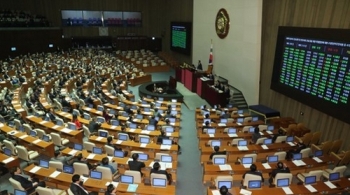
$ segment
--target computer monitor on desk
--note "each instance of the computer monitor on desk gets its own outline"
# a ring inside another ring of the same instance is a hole
[[[132,184],[133,184],[133,176],[125,175],[121,175],[120,180],[121,183]]]
[[[260,189],[261,187],[261,180],[252,180],[248,182],[248,189]]]
[[[114,156],[120,158],[124,158],[124,152],[120,150],[115,150],[114,152]]]
[[[238,142],[238,146],[247,146],[248,144],[247,140],[239,140]]]
[[[95,154],[102,154],[102,148],[94,147],[93,148],[92,152]]]
[[[301,160],[302,158],[302,154],[300,153],[296,153],[294,154],[293,155],[293,160]]]
[[[73,149],[75,150],[82,151],[83,149],[83,145],[81,144],[76,144],[75,142]]]
[[[280,179],[277,179],[277,187],[288,187],[289,185],[289,178],[284,178]]]
[[[215,134],[215,131],[217,131],[213,128],[208,128],[207,130],[207,134]]]
[[[6,148],[3,149],[5,155],[10,156],[11,158],[12,154],[12,153],[10,149]]]
[[[139,157],[138,160],[143,161],[147,161],[148,159],[148,154],[143,153],[139,153]]]
[[[172,140],[168,139],[163,139],[162,141],[162,145],[172,145]]]
[[[139,139],[140,143],[145,144],[151,143],[150,142],[150,138],[148,137],[140,137],[140,141]]]
[[[272,156],[268,156],[268,163],[277,163],[278,161],[278,156],[276,155]]]
[[[218,185],[217,188],[219,189],[223,186],[225,186],[229,189],[233,188],[232,187],[232,181],[218,181]]]
[[[244,122],[244,118],[237,118],[237,123],[243,123]]]
[[[306,178],[305,176],[304,185],[311,185],[316,183],[316,176],[307,176]]]
[[[259,120],[259,117],[258,116],[254,116],[253,118],[252,116],[252,122],[255,122]]]
[[[272,139],[267,139],[263,140],[264,145],[268,145],[272,144]]]
[[[255,131],[255,127],[250,127],[249,130],[250,133],[254,133]]]
[[[314,154],[315,157],[319,157],[323,156],[323,151],[321,150],[316,150]]]
[[[172,127],[166,127],[165,131],[168,133],[173,133],[174,132],[174,128]]]
[[[99,136],[102,137],[107,137],[108,136],[108,132],[103,131],[99,131]]]
[[[294,136],[287,136],[286,141],[287,142],[294,142]]]
[[[153,178],[152,182],[152,186],[157,187],[166,187],[167,181],[167,179],[159,178]]]
[[[214,161],[213,164],[216,165],[222,165],[226,164],[226,158],[220,157],[215,157],[215,156],[214,154],[213,161]]]
[[[253,158],[251,157],[243,157],[242,160],[242,164],[253,164]]]
[[[27,195],[27,192],[25,191],[20,190],[16,189],[14,191],[14,195]]]
[[[211,147],[218,146],[220,147],[221,145],[221,141],[219,140],[212,140],[211,143]]]
[[[47,135],[43,135],[42,140],[46,142],[49,142],[50,140],[49,136]]]
[[[172,156],[168,155],[161,155],[161,157],[160,162],[171,163],[172,163]]]
[[[147,125],[147,130],[150,131],[154,131],[155,130],[155,126],[153,125]]]
[[[39,166],[43,168],[47,168],[45,169],[49,168],[49,161],[45,160],[39,160]]]
[[[63,173],[72,174],[74,173],[74,168],[71,166],[67,165],[63,165]]]
[[[100,180],[102,179],[102,172],[96,171],[92,171],[94,170],[90,171],[90,178]]]
[[[330,182],[334,181],[338,181],[340,178],[340,173],[338,172],[333,172],[335,173],[330,173],[329,176],[329,180]]]
[[[228,128],[228,129],[227,133],[230,134],[236,134],[237,130],[234,128]]]

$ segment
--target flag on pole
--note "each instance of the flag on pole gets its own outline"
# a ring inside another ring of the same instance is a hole
[[[213,63],[213,45],[211,41],[210,53],[209,58],[209,65],[212,65]]]

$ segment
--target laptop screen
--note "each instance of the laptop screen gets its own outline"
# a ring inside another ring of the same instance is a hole
[[[220,119],[220,123],[227,123],[229,121],[226,119]]]
[[[27,195],[27,192],[25,191],[20,190],[16,189],[14,191],[14,195]]]
[[[94,147],[93,148],[92,152],[96,154],[102,154],[102,148]]]
[[[12,156],[12,153],[10,149],[6,148],[3,149],[5,155],[10,156]]]
[[[278,156],[276,155],[272,156],[268,156],[268,163],[274,163],[278,162]]]
[[[159,161],[163,162],[170,163],[172,162],[172,156],[168,155],[161,155],[161,160]]]
[[[68,128],[72,130],[76,130],[76,125],[74,124],[68,123]]]
[[[254,133],[255,129],[255,127],[250,127],[249,130],[250,133]]]
[[[83,148],[82,144],[76,144],[75,142],[74,146],[74,150],[79,150],[80,152]]]
[[[124,152],[120,150],[115,150],[114,152],[114,156],[120,158],[124,158]]]
[[[288,187],[289,185],[289,178],[285,178],[281,179],[277,179],[277,187]]]
[[[140,143],[148,144],[150,142],[150,138],[146,137],[140,137]]]
[[[294,137],[292,136],[287,136],[286,141],[287,142],[294,142]]]
[[[254,122],[258,121],[259,118],[256,116],[254,117],[252,117],[252,121]]]
[[[162,105],[159,103],[155,103],[155,107],[160,107]]]
[[[125,112],[124,113],[123,111],[122,116],[127,117],[129,116],[129,114]]]
[[[141,161],[147,161],[148,159],[148,154],[143,153],[139,153],[139,158],[137,158]]]
[[[121,183],[133,184],[133,176],[123,175],[121,175],[120,180]]]
[[[176,108],[176,105],[174,104],[170,106],[173,108]]]
[[[166,179],[158,178],[153,178],[153,180],[152,185],[156,187],[166,187],[167,180]]]
[[[168,133],[173,133],[174,132],[174,128],[172,127],[166,127],[165,131]]]
[[[244,118],[237,118],[237,123],[243,123],[244,122]]]
[[[243,114],[245,112],[242,110],[238,110],[237,113],[239,114]]]
[[[302,158],[302,154],[300,153],[295,153],[297,154],[293,154],[293,160],[301,160]]]
[[[242,160],[242,164],[252,164],[253,162],[253,158],[251,157],[243,157]]]
[[[226,164],[226,158],[217,157],[215,158],[214,156],[214,164],[217,165],[222,165]]]
[[[127,141],[128,140],[128,136],[125,134],[118,134],[118,139],[120,140]]]
[[[45,168],[49,168],[49,161],[43,160],[39,160],[39,166]]]
[[[100,131],[99,132],[99,136],[102,137],[107,137],[108,136],[108,132]]]
[[[177,111],[176,110],[172,110],[171,113],[171,115],[175,115],[173,116],[177,115]]]
[[[103,118],[98,117],[97,119],[96,117],[96,121],[99,123],[104,123],[105,121],[105,119]]]
[[[102,172],[96,171],[90,171],[90,176],[91,178],[101,180],[102,178]]]
[[[163,145],[172,145],[172,140],[168,139],[163,139],[162,142]]]
[[[64,165],[63,166],[63,171],[64,173],[73,174],[74,172],[74,168],[72,166]]]
[[[144,108],[144,112],[149,112],[150,110],[150,108]]]
[[[210,134],[215,134],[215,129],[213,128],[209,128],[211,129],[207,129],[207,133]]]
[[[307,185],[316,183],[316,176],[309,176],[305,177],[305,179],[304,184]]]
[[[45,135],[43,135],[42,140],[46,142],[49,142],[50,140],[49,136]]]
[[[169,122],[171,123],[175,123],[175,120],[177,119],[173,118],[169,118]]]
[[[158,99],[159,101],[163,101],[165,99],[163,97],[159,97]]]
[[[108,112],[111,114],[115,114],[116,112],[116,111],[112,109]]]
[[[238,142],[238,146],[247,146],[247,140],[239,140]]]
[[[212,140],[211,142],[211,146],[214,147],[215,146],[219,146],[220,148],[221,144],[221,141],[219,140]]]
[[[99,111],[103,111],[105,109],[101,106],[97,106],[97,110]]]
[[[272,144],[272,139],[266,139],[263,141],[265,146],[266,145]]]
[[[132,129],[136,129],[137,127],[137,125],[133,123],[130,123],[129,127]]]
[[[147,125],[147,130],[150,131],[154,131],[155,130],[155,126],[153,125]]]
[[[228,134],[236,134],[236,129],[234,128],[229,128],[228,130]]]
[[[36,136],[36,132],[33,130],[30,131],[30,136],[35,137]]]
[[[137,116],[136,114],[136,119],[143,119],[143,115],[139,114]]]
[[[333,172],[335,173],[330,173],[329,176],[329,181],[335,181],[340,179],[340,173],[338,172]]]
[[[267,131],[273,131],[274,130],[274,126],[272,125],[270,125],[267,127]]]
[[[261,181],[259,180],[251,180],[253,181],[249,181],[248,184],[248,188],[250,189],[254,189],[261,188]]]
[[[119,125],[119,121],[117,120],[111,120],[111,125],[114,126],[118,126]]]
[[[233,188],[232,187],[232,181],[218,181],[218,186],[217,186],[219,190],[222,186],[225,186],[229,189]]]
[[[56,123],[56,125],[61,126],[63,126],[63,122],[59,120],[57,120]]]
[[[210,112],[206,111],[204,112],[203,113],[204,116],[208,114],[209,116],[210,114]]]
[[[93,104],[89,104],[88,106],[89,108],[93,108]]]
[[[23,125],[20,125],[18,130],[22,132],[24,132],[24,128]]]
[[[315,151],[315,152],[314,156],[317,157],[323,156],[323,151],[322,150],[319,150]]]

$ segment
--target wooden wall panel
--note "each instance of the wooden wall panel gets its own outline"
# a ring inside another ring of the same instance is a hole
[[[318,27],[319,28],[341,28],[346,29],[350,28],[350,1],[346,0],[263,0],[263,16],[262,37],[261,82],[259,98],[260,103],[281,111],[282,116],[290,116],[295,118],[299,122],[304,122],[314,131],[322,131],[322,140],[344,139],[343,149],[350,149],[350,142],[346,142],[350,137],[350,125],[309,107],[294,100],[271,90],[270,85],[275,52],[276,41],[277,41],[278,26]],[[301,110],[305,115],[300,115]],[[350,118],[350,110],[349,115]]]

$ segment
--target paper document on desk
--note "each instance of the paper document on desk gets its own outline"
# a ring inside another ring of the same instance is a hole
[[[319,163],[323,162],[320,158],[316,157],[313,157],[313,161],[314,160]]]
[[[129,129],[129,132],[135,132],[136,129]]]
[[[219,123],[218,126],[222,127],[226,126],[226,123]]]
[[[144,130],[143,131],[142,129],[141,134],[150,134],[150,131]]]
[[[146,148],[147,146],[147,144],[145,143],[143,143],[141,144],[140,145],[141,148]]]
[[[165,136],[171,137],[172,135],[173,134],[169,132],[165,134],[167,135]]]
[[[309,191],[313,193],[313,192],[317,192],[317,191],[313,186],[309,185],[305,185],[305,186]]]
[[[112,129],[116,129],[118,127],[116,126],[111,126],[110,128]]]
[[[243,124],[241,123],[236,123],[236,124],[241,126]]]
[[[266,146],[268,145],[261,145],[262,148],[266,150],[266,149],[270,149]]]
[[[160,166],[160,168],[161,170],[172,169],[172,163],[167,163],[159,162]]]
[[[104,137],[97,137],[96,139],[97,141],[101,141]]]
[[[80,179],[84,180],[83,181],[84,184],[89,178],[87,177],[83,177],[85,176],[80,175]]]
[[[260,135],[264,135],[264,133],[263,132],[259,132]]]
[[[218,191],[220,190],[212,190],[212,195],[220,195],[222,194]]]
[[[91,111],[91,108],[87,107],[85,107],[85,110],[90,111]]]
[[[35,140],[34,139],[33,143],[36,144],[42,141],[39,139]]]
[[[251,168],[249,167],[253,164],[241,164],[245,167],[243,168]]]
[[[29,171],[31,173],[35,173],[42,168],[38,166],[36,166]]]
[[[161,145],[160,148],[162,150],[170,150],[171,149],[171,145]]]
[[[123,140],[118,140],[117,139],[116,144],[122,144]]]
[[[220,170],[223,171],[232,170],[232,167],[230,165],[226,164],[224,165],[219,165]]]
[[[87,159],[93,159],[95,156],[95,154],[89,154],[87,157]]]
[[[138,184],[129,184],[128,189],[127,187],[127,192],[136,192],[137,188],[138,188]]]
[[[56,171],[55,171],[48,177],[55,178],[62,172]]]
[[[229,137],[238,137],[238,135],[236,134],[228,134]]]
[[[2,161],[5,165],[6,164],[16,159],[13,157],[9,157],[11,158],[8,158]]]
[[[333,189],[337,188],[332,182],[328,181],[327,182],[323,182],[330,188]]]
[[[44,124],[48,122],[49,121],[43,121],[39,122],[39,124]]]
[[[292,142],[287,142],[287,144],[289,144],[290,146],[294,146],[296,145]]]
[[[240,192],[240,194],[245,195],[251,195],[252,193],[253,192],[243,189],[241,189]]]
[[[265,169],[271,169],[271,166],[267,163],[262,163],[262,165],[263,165]]]
[[[304,162],[301,160],[293,160],[293,163],[297,166],[305,166],[306,165],[305,162]]]
[[[23,139],[29,136],[27,135],[23,135],[18,138]]]
[[[143,114],[147,115],[151,115],[153,113],[149,112],[143,112]]]
[[[248,147],[246,146],[237,146],[238,149],[244,151],[248,150]]]
[[[213,134],[208,134],[210,138],[211,137],[215,137],[215,135]]]
[[[72,130],[65,128],[60,131],[68,134],[72,132]]]
[[[267,134],[272,135],[274,133],[271,131],[266,131]]]
[[[294,194],[290,188],[288,187],[282,187],[282,188],[286,194]]]
[[[74,156],[77,152],[77,150],[73,150],[75,149],[71,150],[68,154]]]
[[[55,125],[51,128],[56,129],[61,127],[62,126]]]

